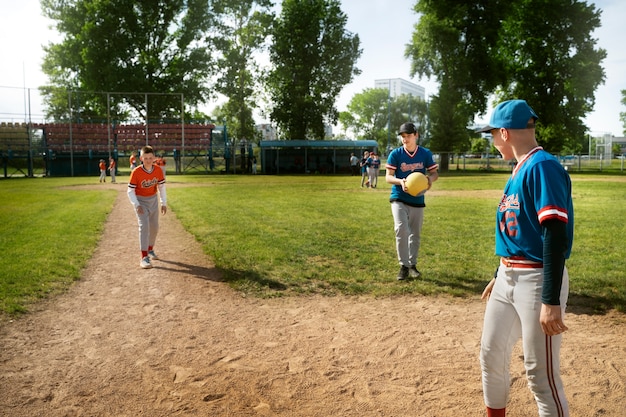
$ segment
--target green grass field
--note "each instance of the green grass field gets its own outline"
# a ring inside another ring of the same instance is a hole
[[[479,295],[499,262],[493,253],[494,211],[508,174],[443,174],[428,196],[419,265],[424,278],[409,282],[396,282],[397,267],[392,219],[388,199],[389,187],[381,176],[378,189],[360,189],[360,178],[343,176],[169,176],[168,199],[171,207],[188,231],[194,235],[229,284],[238,291],[261,297],[292,296],[311,293],[386,296],[406,294],[474,297]],[[0,181],[2,231],[0,244],[0,311],[11,314],[27,311],[29,304],[65,289],[76,279],[96,246],[106,217],[115,199],[115,190],[87,190],[74,185],[93,184],[93,178],[44,178]],[[626,312],[626,246],[624,222],[626,215],[626,178],[621,176],[573,174],[576,221],[576,235],[572,258],[568,261],[571,283],[570,305],[598,312],[613,308]],[[160,237],[160,245],[167,245],[166,237]]]

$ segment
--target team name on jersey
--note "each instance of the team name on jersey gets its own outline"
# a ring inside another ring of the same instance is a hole
[[[158,179],[156,178],[151,178],[153,179],[146,180],[142,180],[141,183],[141,187],[144,188],[148,188],[156,186],[158,182]]]
[[[422,162],[417,162],[415,163],[410,163],[412,164],[405,163],[401,163],[400,168],[401,172],[411,172],[417,170],[423,170],[424,168],[424,163]]]
[[[519,211],[520,207],[519,199],[517,194],[509,195],[504,194],[499,204],[499,211],[504,212],[508,210],[512,210]]]

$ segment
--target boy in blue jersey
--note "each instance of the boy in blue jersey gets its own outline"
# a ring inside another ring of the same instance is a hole
[[[394,224],[396,248],[400,269],[397,280],[405,280],[409,278],[419,278],[421,274],[416,268],[425,208],[424,192],[414,197],[407,192],[406,179],[412,172],[420,172],[428,176],[429,182],[429,189],[433,182],[438,179],[438,164],[434,161],[432,153],[427,149],[418,145],[418,131],[413,123],[403,123],[400,128],[398,134],[402,139],[402,146],[394,150],[389,154],[386,165],[386,182],[392,185],[390,200]]]
[[[494,145],[506,160],[516,159],[517,163],[506,185],[496,213],[495,251],[501,260],[495,276],[483,291],[482,299],[488,298],[484,319],[480,358],[484,398],[488,417],[504,417],[510,387],[509,364],[513,346],[522,338],[525,367],[529,386],[535,397],[540,416],[569,417],[568,405],[560,375],[559,359],[562,333],[568,329],[563,320],[569,289],[568,274],[564,261],[570,256],[573,241],[574,219],[570,177],[558,160],[539,146],[535,137],[535,123],[538,117],[525,100],[510,100],[499,104],[492,114],[489,125],[479,131],[492,133]]]

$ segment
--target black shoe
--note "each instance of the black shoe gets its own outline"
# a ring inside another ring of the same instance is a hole
[[[415,279],[420,278],[421,274],[417,269],[415,265],[414,265],[409,268],[409,277]]]
[[[407,280],[409,277],[409,268],[405,266],[401,266],[400,270],[397,276],[397,280]]]

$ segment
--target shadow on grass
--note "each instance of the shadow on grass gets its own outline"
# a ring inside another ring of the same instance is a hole
[[[261,297],[270,295],[268,291],[278,295],[286,295],[289,286],[281,282],[267,278],[253,271],[202,267],[194,265],[164,260],[160,260],[158,267],[162,269],[186,273],[191,276],[198,278],[215,282],[226,282],[237,290],[250,291]],[[481,294],[488,282],[488,280],[464,277],[443,277],[436,274],[424,274],[421,278],[408,280],[405,283],[420,282],[441,289],[440,293],[447,293],[457,297],[473,297]],[[570,294],[568,298],[568,313],[594,315],[603,315],[612,310],[616,310],[622,313],[626,313],[626,302],[618,297],[589,296],[582,294]],[[327,286],[320,286],[320,293],[328,293],[329,285],[338,293],[353,295],[353,290],[347,290],[346,286],[327,283]],[[292,295],[296,296],[300,291],[294,291]],[[360,294],[367,293],[366,289],[360,292]],[[172,265],[164,268],[164,264]],[[397,285],[403,285],[399,281]],[[310,293],[310,289],[304,292]]]
[[[215,282],[224,282],[222,275],[217,268],[208,268],[196,265],[179,262],[177,262],[160,259],[155,265],[158,268],[163,270],[181,273],[184,273],[193,277]],[[164,266],[165,263],[169,266]]]
[[[270,290],[280,292],[286,291],[289,287],[282,283],[262,276],[254,271],[244,270],[220,269],[223,277],[223,282],[226,282],[240,289],[251,288],[260,293],[266,290]]]
[[[615,297],[590,296],[582,294],[570,294],[568,298],[568,305],[567,309],[568,313],[594,315],[602,315],[606,314],[611,310],[616,310],[622,313],[626,313],[626,303],[623,299]]]
[[[622,313],[626,313],[626,301],[619,297],[591,296],[583,294],[570,294],[568,297],[568,304],[567,309],[568,313],[576,314],[599,315],[606,315],[610,310],[615,310]],[[488,282],[481,279],[469,279],[466,277],[448,277],[435,276],[431,277],[427,276],[421,279],[440,288],[449,289],[457,296],[465,297],[479,295],[481,294]]]
[[[463,277],[457,277],[455,276],[446,278],[438,275],[430,276],[426,274],[422,279],[440,288],[448,288],[454,291],[458,296],[473,296],[481,294],[488,282],[482,279]]]

